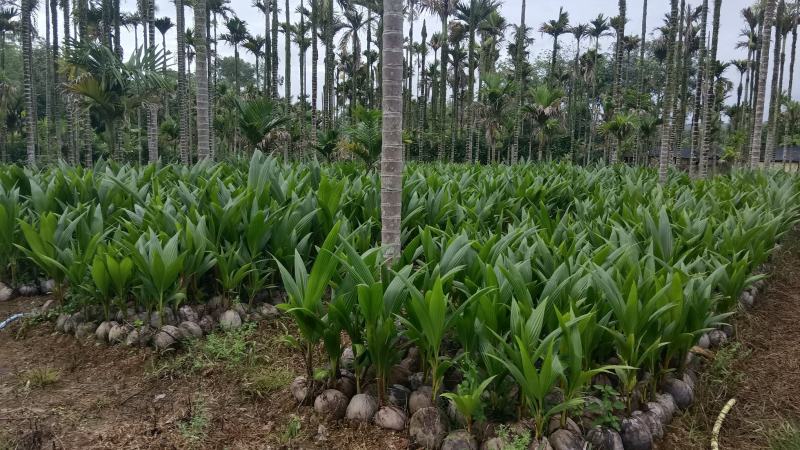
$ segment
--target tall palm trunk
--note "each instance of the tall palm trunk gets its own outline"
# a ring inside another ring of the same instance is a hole
[[[197,89],[196,95],[197,135],[197,152],[198,160],[209,159],[211,155],[209,145],[209,115],[207,53],[206,24],[206,4],[205,0],[195,1],[194,15],[196,39],[195,40],[196,62],[196,69],[195,73]]]
[[[285,78],[284,82],[285,90],[285,103],[286,113],[289,113],[291,102],[291,42],[290,17],[289,0],[285,0],[285,32],[284,36],[285,44],[285,59],[284,63],[285,73]]]
[[[50,5],[49,1],[45,0],[45,39],[44,43],[45,59],[45,75],[44,79],[45,99],[45,119],[44,124],[45,128],[44,135],[45,135],[43,155],[40,155],[40,159],[47,161],[52,160],[52,142],[53,122],[54,118],[52,106],[53,100],[53,77],[54,77],[52,61],[53,62],[50,44]]]
[[[474,62],[475,56],[475,41],[476,27],[474,15],[475,14],[476,0],[470,0],[470,12],[473,17],[470,18],[469,25],[468,62],[468,83],[467,104],[468,128],[469,126],[466,154],[466,162],[471,163],[473,159],[473,144],[475,136],[474,129],[474,95],[475,73],[475,66]]]
[[[441,21],[441,31],[442,39],[440,63],[439,98],[439,107],[438,127],[440,134],[438,138],[438,160],[444,159],[445,151],[444,144],[445,140],[446,118],[447,114],[446,110],[447,88],[447,74],[448,40],[448,23],[450,4],[450,0],[443,0],[443,9],[440,13]]]
[[[61,4],[63,11],[63,45],[66,50],[71,38],[71,34],[70,29],[72,13],[70,9],[70,4],[69,0],[62,0]],[[64,104],[66,115],[66,122],[68,126],[74,129],[78,129],[75,115],[76,111],[74,102],[70,102],[69,95],[66,95]],[[68,138],[68,160],[70,164],[74,165],[78,164],[78,143],[72,138],[75,134],[73,131]]]
[[[625,31],[625,27],[627,8],[627,4],[626,0],[619,0],[618,2],[620,22],[617,39],[618,39],[615,54],[615,73],[614,96],[614,108],[622,108],[622,103],[623,64],[623,55]],[[612,164],[616,163],[616,156],[619,152],[612,152]]]
[[[686,8],[686,4],[685,0],[681,0],[680,26],[678,32],[678,39],[675,51],[675,73],[676,85],[673,100],[673,114],[674,120],[672,132],[670,151],[673,164],[677,161],[682,144],[683,132],[685,127],[686,105],[686,100],[689,70],[691,65],[690,36],[689,28],[691,19]]]
[[[278,96],[277,78],[278,68],[278,31],[277,0],[264,0],[267,1],[272,1],[272,7],[271,11],[272,17],[272,30],[271,28],[272,36],[272,47],[271,51],[272,55],[272,67],[271,65],[272,73],[272,90],[271,97],[276,100]]]
[[[265,33],[265,41],[264,72],[263,88],[265,95],[270,96],[271,83],[272,65],[272,51],[271,53],[272,46],[271,42],[272,42],[270,27],[270,12],[271,0],[263,0],[263,10],[265,18],[265,25],[264,29]]]
[[[699,36],[700,41],[699,46],[699,50],[698,67],[696,79],[696,85],[692,117],[691,132],[692,132],[690,161],[689,168],[690,174],[694,173],[696,160],[695,155],[701,152],[700,133],[700,121],[701,107],[703,112],[708,106],[707,101],[704,107],[702,103],[704,88],[704,77],[706,70],[706,40],[708,9],[708,0],[703,0],[701,15],[701,26]]]
[[[176,10],[177,53],[178,77],[178,92],[177,92],[179,123],[179,151],[182,164],[189,164],[190,158],[188,144],[188,95],[185,64],[186,60],[185,43],[185,32],[184,7],[183,0],[175,0]]]
[[[754,113],[754,123],[751,142],[750,157],[750,168],[757,168],[759,164],[760,160],[762,144],[763,119],[765,96],[765,87],[769,62],[769,52],[771,41],[772,26],[775,18],[776,0],[766,0],[761,36],[761,57],[757,79],[758,85]]]
[[[796,60],[797,39],[798,33],[798,18],[800,18],[800,0],[797,0],[793,9],[794,13],[793,17],[792,36],[792,41],[790,53],[789,78],[787,92],[788,97],[792,99],[793,90],[794,68]]]
[[[400,255],[401,245],[402,180],[403,168],[402,116],[403,104],[402,92],[403,62],[403,7],[402,0],[385,0],[384,7],[382,85],[382,101],[383,115],[382,130],[381,183],[381,240],[386,252],[387,259],[392,262]]]
[[[517,87],[517,92],[515,97],[516,105],[516,116],[514,119],[513,139],[511,148],[510,163],[513,164],[517,163],[520,131],[522,124],[522,98],[524,91],[524,85],[521,74],[522,70],[521,68],[523,60],[525,41],[525,32],[526,28],[525,23],[526,0],[522,0],[520,26],[517,38],[517,51],[515,57],[516,61],[515,66],[515,80]],[[556,39],[554,35],[553,63],[551,70],[555,69],[555,57],[557,48]]]
[[[317,29],[319,9],[319,4],[321,0],[311,0],[311,44],[312,48],[311,75],[311,91],[312,89],[311,108],[312,140],[316,142],[317,133],[317,102],[318,80],[318,59],[319,55]]]
[[[706,62],[708,66],[707,71],[707,80],[706,85],[708,90],[706,96],[706,107],[703,118],[703,124],[704,128],[702,146],[700,155],[699,172],[700,177],[706,178],[708,167],[708,158],[713,130],[713,123],[717,118],[719,113],[716,99],[715,76],[714,67],[716,63],[718,48],[722,0],[714,0],[714,14],[712,22],[711,47],[709,57]],[[715,164],[718,158],[714,158]]]
[[[770,104],[768,115],[766,146],[764,156],[764,167],[770,167],[774,161],[774,151],[777,117],[780,111],[780,101],[781,93],[779,90],[779,74],[782,43],[782,30],[780,26],[780,21],[776,21],[775,40],[773,55],[773,67],[771,79]],[[780,0],[778,8],[779,15],[785,14],[785,5],[784,0]]]
[[[50,7],[52,30],[52,64],[53,78],[54,94],[52,106],[53,120],[53,124],[55,135],[55,142],[56,158],[62,158],[62,135],[60,126],[61,122],[60,118],[61,104],[59,92],[60,81],[60,77],[58,69],[59,47],[58,30],[58,5],[57,0],[50,0]]]
[[[676,30],[677,32],[678,0],[671,0],[670,21],[669,30],[667,34],[668,43],[666,72],[665,91],[662,106],[662,118],[663,122],[661,136],[661,144],[659,152],[659,180],[661,184],[666,184],[669,165],[670,142],[672,123],[672,99],[674,87],[673,64],[675,64],[675,57],[674,53]]]
[[[158,139],[158,128],[157,124],[158,118],[158,104],[152,102],[146,104],[147,112],[147,130],[148,152],[148,162],[153,163],[157,162],[159,158]]]
[[[31,24],[32,4],[32,0],[21,0],[21,23],[23,67],[23,79],[25,102],[27,114],[27,165],[34,165],[36,162],[36,148],[37,128],[35,106],[35,95],[32,74],[32,28]]]
[[[206,44],[207,62],[209,69],[207,72],[208,88],[208,98],[209,112],[208,116],[209,122],[208,132],[209,136],[209,153],[208,157],[212,160],[216,158],[215,143],[216,139],[214,125],[215,101],[215,75],[216,69],[215,64],[216,54],[212,59],[209,43],[211,39],[211,11],[206,7]]]
[[[648,0],[643,0],[643,5],[642,24],[639,61],[638,63],[639,67],[639,91],[643,93],[645,90],[645,67],[644,62],[646,42],[647,22]],[[637,96],[637,110],[640,106],[640,102],[641,96]]]
[[[326,18],[324,30],[325,35],[324,44],[326,48],[325,61],[324,59],[325,69],[324,94],[324,112],[325,130],[331,130],[333,122],[333,95],[334,69],[335,63],[333,49],[333,25],[334,17],[333,10],[334,8],[332,0],[326,0]]]

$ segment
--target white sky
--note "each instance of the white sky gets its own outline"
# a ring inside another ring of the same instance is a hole
[[[570,14],[570,24],[585,23],[601,13],[608,17],[618,15],[618,0],[527,0],[526,23],[536,31],[541,23],[557,17],[559,6]],[[723,0],[722,7],[718,59],[722,61],[746,58],[746,50],[734,48],[739,39],[739,32],[745,26],[739,11],[755,2],[748,0]],[[247,0],[231,0],[230,6],[241,19],[245,21],[251,34],[264,35],[264,15]],[[669,12],[669,0],[649,0],[647,24],[649,41],[655,28],[662,25],[664,16]],[[627,4],[629,21],[626,26],[626,34],[641,34],[642,0],[628,0]],[[521,0],[505,0],[501,8],[502,13],[510,24],[517,24],[519,20]],[[424,14],[416,21],[414,38],[418,40],[423,18],[427,20],[428,37],[439,30],[439,18]],[[292,43],[292,90],[295,95],[299,92],[300,79],[297,47]],[[535,41],[531,54],[549,52],[553,44],[549,36],[534,32]],[[175,23],[175,8],[173,2],[166,0],[156,0],[156,17],[169,16]],[[284,75],[283,57],[284,51],[283,34],[278,34],[278,46],[280,58],[279,77]],[[123,48],[130,49],[134,46],[133,31],[123,31],[122,40]],[[175,27],[167,33],[167,47],[174,55],[176,43]],[[289,0],[292,22],[299,21],[299,16],[295,12],[301,0]],[[218,47],[221,56],[233,55],[233,48],[220,41]],[[574,41],[570,35],[561,36],[560,42],[563,48],[574,48]],[[122,11],[133,11],[136,7],[136,0],[122,0]],[[735,86],[738,82],[738,71],[732,68],[725,73]],[[193,10],[186,8],[186,27],[193,27]],[[320,47],[319,76],[322,80],[324,50]],[[284,20],[284,0],[279,0],[279,22]],[[240,57],[254,63],[254,57],[246,51],[240,50]],[[43,28],[44,18],[44,7],[40,4],[38,24]],[[611,37],[600,41],[606,50],[614,43]],[[689,4],[699,6],[703,0],[689,0]],[[307,66],[310,73],[310,50],[307,54]],[[224,26],[221,22],[218,27],[219,33],[224,33]],[[793,98],[799,99],[798,89],[794,89]],[[788,80],[789,58],[787,54],[786,68]],[[308,91],[310,92],[310,74],[307,75]],[[584,40],[581,47],[586,47],[588,41]],[[160,44],[160,34],[156,32],[157,40]],[[711,26],[711,14],[709,14],[709,30]],[[708,1],[713,10],[713,0]],[[511,37],[511,29],[506,36]]]

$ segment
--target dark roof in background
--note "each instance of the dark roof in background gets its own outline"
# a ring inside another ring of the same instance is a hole
[[[792,146],[786,148],[787,157],[787,161],[796,163],[800,162],[800,146]],[[783,155],[784,151],[783,147],[777,147],[774,152],[774,161],[782,162],[784,159]],[[691,154],[691,149],[687,148],[682,148],[680,151],[680,159],[689,159]],[[653,149],[650,153],[650,157],[656,157],[660,154],[658,149]],[[719,156],[716,152],[711,158]]]

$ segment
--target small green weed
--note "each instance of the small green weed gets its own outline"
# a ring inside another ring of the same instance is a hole
[[[720,349],[716,354],[712,364],[708,371],[706,376],[709,381],[709,392],[719,392],[722,397],[726,396],[728,389],[740,384],[744,376],[744,374],[735,370],[733,367],[738,360],[747,358],[752,351],[738,342],[733,342],[730,344]]]
[[[590,413],[597,416],[592,423],[595,426],[604,426],[612,428],[616,430],[620,430],[620,423],[619,418],[616,413],[625,409],[625,405],[620,399],[619,393],[612,387],[608,385],[594,385],[593,388],[597,391],[597,395],[601,403],[590,403],[587,408]]]
[[[300,433],[302,424],[298,416],[294,415],[291,415],[290,419],[282,436],[282,441],[285,443],[289,443],[297,437]]]
[[[796,450],[800,449],[800,428],[794,424],[786,423],[779,428],[768,432],[767,435],[770,450]]]
[[[180,433],[188,442],[192,446],[197,445],[203,441],[206,435],[208,425],[210,421],[209,415],[206,407],[202,399],[197,399],[190,402],[188,416],[178,423],[178,428]]]
[[[527,450],[532,440],[530,433],[518,433],[517,431],[506,425],[501,425],[497,431],[497,435],[503,442],[504,446],[504,450]]]
[[[294,377],[294,373],[288,369],[284,368],[257,368],[242,381],[242,389],[244,393],[250,396],[258,398],[263,398],[274,392],[283,388],[289,385]]]

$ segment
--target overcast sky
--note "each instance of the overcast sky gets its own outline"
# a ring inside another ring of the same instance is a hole
[[[557,18],[559,7],[568,12],[571,24],[586,23],[601,13],[608,17],[618,14],[618,0],[527,0],[526,23],[536,31],[544,21]],[[724,0],[722,4],[721,25],[718,59],[722,61],[746,58],[746,50],[734,48],[744,25],[739,11],[755,2],[748,0]],[[245,21],[251,34],[264,35],[264,15],[252,5],[252,0],[231,0],[231,7],[241,19]],[[647,24],[649,41],[655,28],[663,23],[664,16],[669,12],[669,0],[649,0]],[[627,0],[628,22],[626,26],[626,34],[640,35],[642,18],[642,0]],[[501,11],[509,23],[519,24],[521,0],[504,0]],[[415,38],[418,38],[423,18],[427,20],[428,37],[439,30],[439,19],[423,13],[415,24]],[[552,42],[549,36],[534,32],[535,41],[531,54],[550,52]],[[297,47],[292,44],[292,90],[296,96],[300,82]],[[166,0],[156,0],[157,9],[156,17],[169,16],[175,21],[174,2]],[[122,40],[125,51],[134,47],[132,31],[123,32]],[[278,46],[281,64],[278,72],[281,77],[284,73],[283,61],[284,47],[283,37],[280,33]],[[167,35],[167,47],[174,55],[176,38],[174,27]],[[289,0],[293,23],[300,18],[295,12],[301,0]],[[122,0],[122,11],[133,11],[136,7],[136,0]],[[559,40],[564,48],[574,48],[574,41],[568,34]],[[233,49],[221,41],[219,48],[221,56],[233,55]],[[186,27],[193,27],[193,11],[186,7]],[[738,72],[730,68],[726,75],[733,82],[738,84]],[[600,43],[607,50],[613,43],[613,38],[607,38]],[[253,56],[245,51],[239,51],[243,59],[254,62]],[[321,48],[319,64],[320,77],[322,77],[324,53]],[[43,25],[44,12],[40,6],[39,26]],[[703,0],[695,0],[686,2],[698,7]],[[279,6],[282,11],[286,0],[279,0]],[[219,33],[224,32],[224,25],[219,24]],[[307,53],[309,72],[311,51]],[[284,13],[280,12],[279,21],[284,21]],[[787,54],[786,70],[788,75],[789,58]],[[800,95],[793,93],[793,98],[798,99]],[[711,26],[711,14],[709,14],[709,30]],[[307,81],[310,89],[310,74]],[[161,37],[156,33],[159,44]],[[507,34],[511,38],[511,29]],[[714,2],[710,0],[711,8]],[[587,45],[585,40],[582,45]]]

